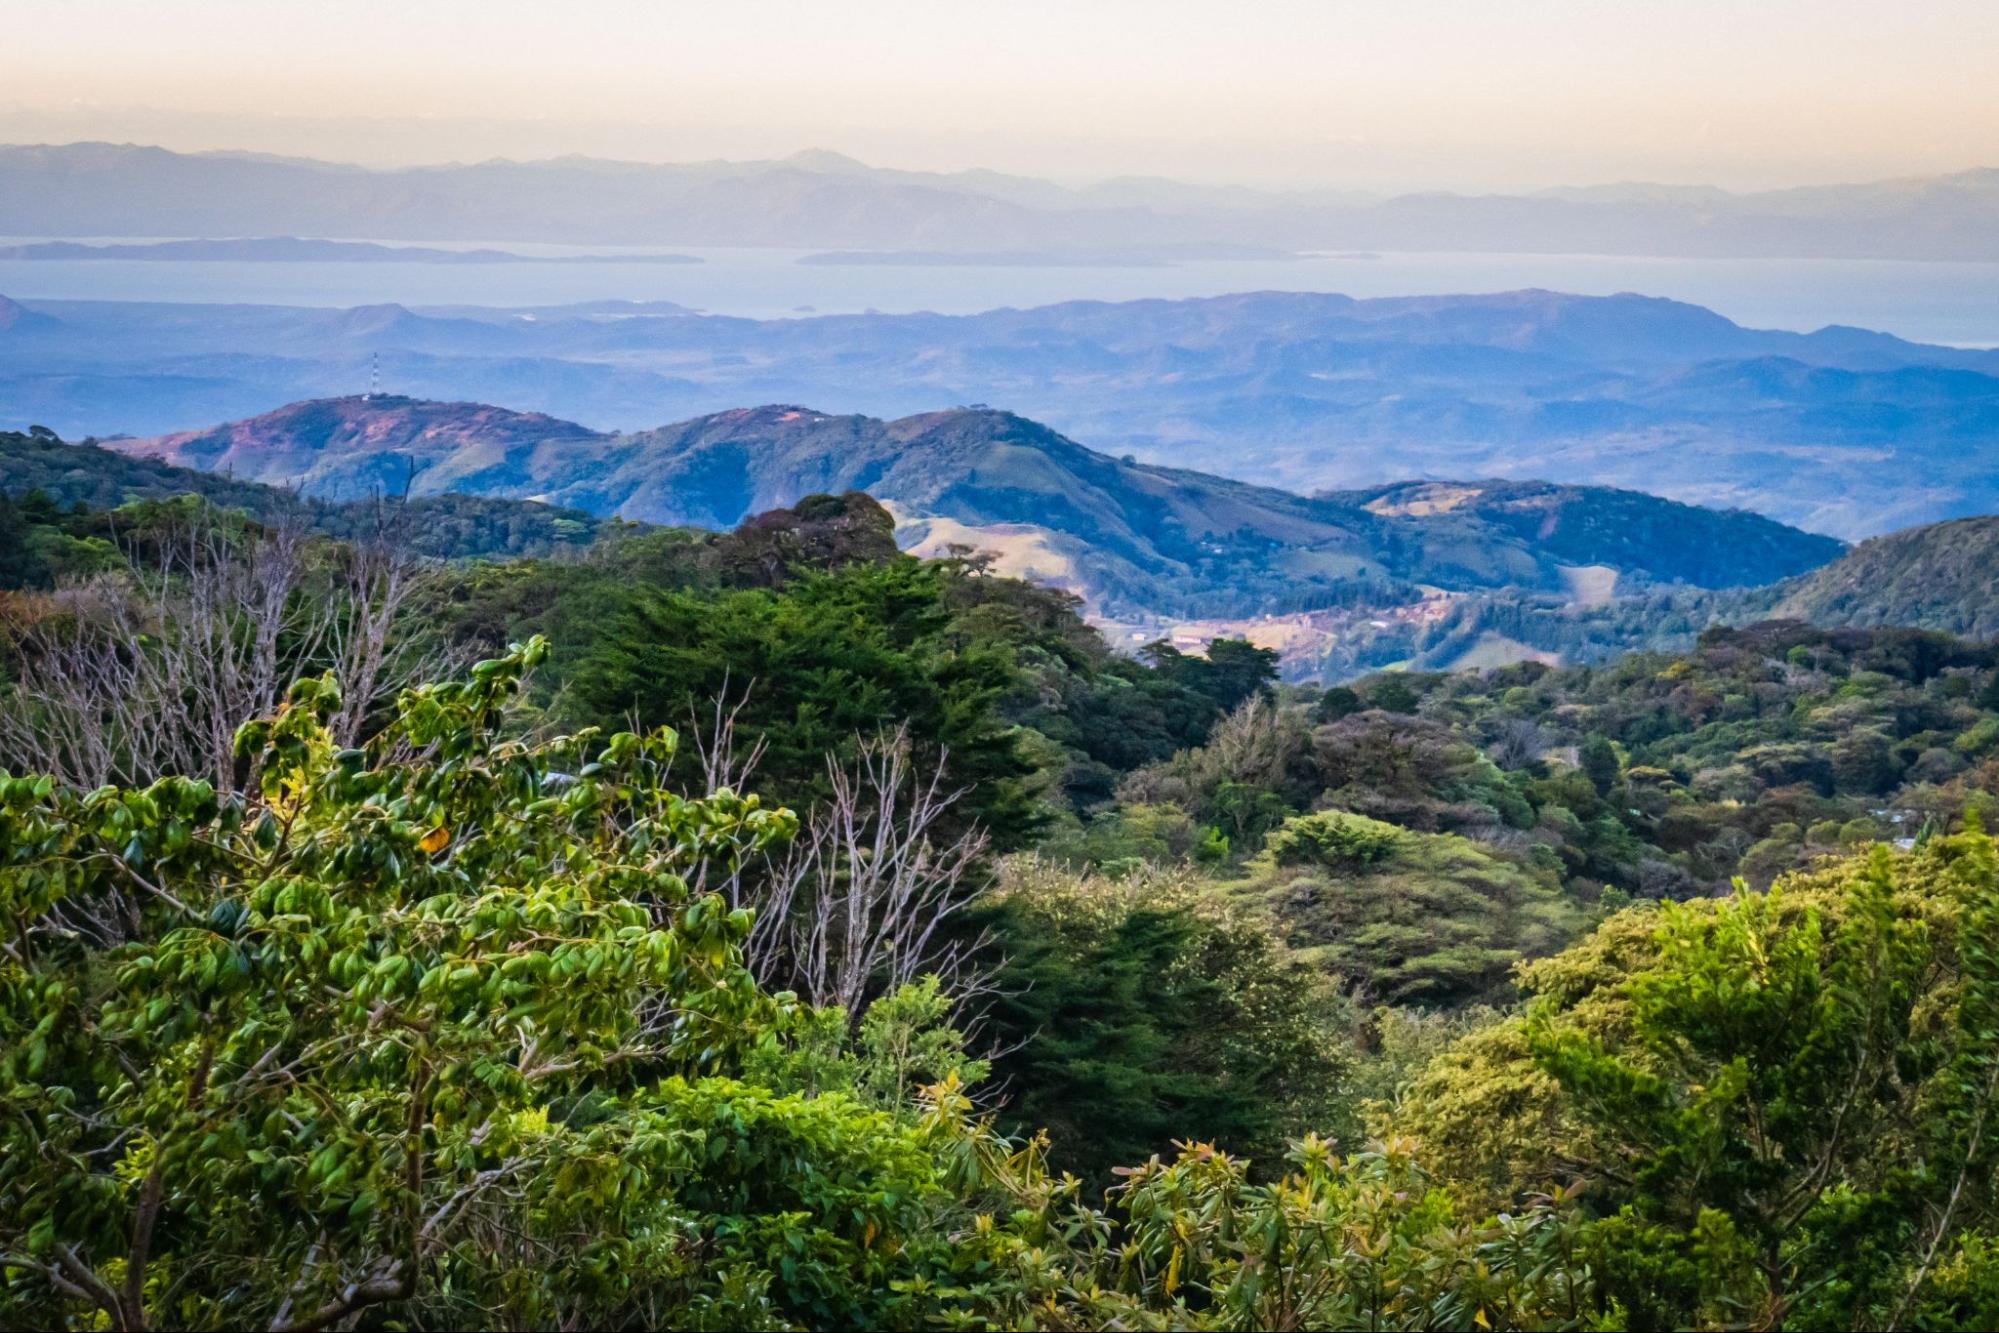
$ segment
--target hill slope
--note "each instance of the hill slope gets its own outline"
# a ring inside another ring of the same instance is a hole
[[[1954,520],[1893,533],[1865,541],[1838,560],[1782,585],[1771,614],[1817,624],[1865,627],[1906,625],[1982,639],[1999,638],[1999,515]]]
[[[864,489],[899,512],[906,546],[963,544],[999,550],[1017,571],[1077,590],[1106,616],[1237,616],[1417,599],[1420,586],[1575,593],[1578,579],[1756,585],[1812,568],[1839,554],[1840,544],[1748,513],[1701,510],[1635,493],[1533,483],[1449,483],[1454,503],[1421,503],[1405,489],[1306,497],[1207,474],[1111,458],[1010,412],[964,408],[886,421],[785,406],[732,410],[633,434],[607,435],[542,415],[398,398],[349,398],[301,403],[221,427],[117,444],[127,453],[274,482],[294,480],[316,495],[342,499],[411,477],[416,494],[450,491],[542,500],[633,520],[723,528],[811,493]]]
[[[40,490],[61,508],[113,509],[132,502],[196,494],[216,505],[268,517],[283,511],[300,511],[314,529],[339,537],[365,532],[371,520],[363,505],[301,496],[279,487],[121,453],[89,443],[66,443],[50,432],[0,432],[0,495],[14,497]],[[446,493],[414,498],[410,510],[412,540],[419,553],[439,557],[533,554],[589,544],[604,525],[595,517],[577,510],[517,500]]]
[[[504,460],[518,460],[546,446],[572,443],[580,447],[599,445],[609,438],[570,422],[473,403],[446,403],[380,395],[304,401],[255,417],[199,431],[182,432],[148,441],[114,443],[113,447],[130,456],[157,459],[200,471],[229,473],[269,485],[293,486],[305,493],[335,500],[356,498],[384,488],[398,492],[420,471],[419,493],[434,493],[454,489],[436,466],[448,459],[459,459],[461,469]]]

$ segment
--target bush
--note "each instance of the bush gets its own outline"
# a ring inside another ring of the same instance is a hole
[[[1384,861],[1395,849],[1402,835],[1393,825],[1340,811],[1325,811],[1287,820],[1266,842],[1272,858],[1279,866],[1319,865],[1335,869],[1357,869]]]

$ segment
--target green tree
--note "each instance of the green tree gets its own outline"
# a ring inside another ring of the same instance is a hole
[[[1168,681],[1190,688],[1211,700],[1222,713],[1231,712],[1256,695],[1266,694],[1278,678],[1278,651],[1256,647],[1246,640],[1219,638],[1210,641],[1200,655],[1185,654],[1164,640],[1145,645],[1141,655]]]
[[[777,590],[649,591],[640,594],[578,667],[573,684],[574,700],[586,718],[608,726],[634,716],[645,726],[678,725],[710,718],[717,699],[740,704],[734,724],[741,745],[763,744],[755,783],[773,798],[803,807],[829,795],[827,763],[850,761],[860,740],[906,722],[926,769],[944,763],[951,786],[967,789],[952,818],[977,822],[1001,849],[1019,846],[1037,829],[1043,816],[1031,782],[1034,769],[998,707],[1018,678],[1013,656],[1003,644],[954,642],[946,589],[953,572],[941,565],[900,559],[888,564],[855,563],[833,573],[806,573]]]
[[[1360,711],[1364,706],[1358,693],[1349,686],[1339,685],[1327,689],[1320,697],[1314,709],[1314,720],[1321,723],[1334,722]]]
[[[1260,648],[1245,640],[1221,638],[1209,643],[1206,650],[1206,669],[1200,689],[1211,696],[1224,712],[1231,711],[1254,695],[1268,691],[1278,678],[1279,653],[1274,649]]]
[[[15,502],[4,493],[0,491],[0,590],[40,586],[46,580],[47,572],[43,564],[29,548],[30,525]]]
[[[1392,713],[1412,714],[1417,711],[1422,698],[1413,687],[1399,674],[1388,674],[1377,678],[1369,687],[1366,696],[1368,706]]]
[[[747,518],[732,532],[715,541],[715,553],[725,580],[736,586],[779,587],[806,571],[833,571],[855,563],[888,564],[899,557],[894,538],[895,520],[881,505],[860,491],[837,496],[822,494],[806,496],[790,508],[779,508]]]
[[[1579,765],[1599,796],[1608,796],[1616,786],[1621,776],[1621,763],[1615,747],[1609,738],[1599,733],[1593,733],[1583,741],[1578,752]]]
[[[807,1099],[726,1078],[750,1047],[778,1039],[799,1011],[758,991],[739,961],[748,918],[691,881],[788,834],[791,816],[742,796],[687,801],[659,787],[671,733],[521,743],[495,730],[541,645],[474,667],[470,681],[409,692],[394,726],[366,750],[335,749],[324,726],[338,702],[326,680],[301,681],[277,718],[244,726],[239,742],[260,780],[247,802],[179,777],[136,790],[62,791],[45,779],[0,779],[0,1175],[0,1324],[321,1329],[362,1317],[431,1325],[876,1323],[893,1302],[894,1237],[924,1218],[936,1171],[916,1129],[837,1094]]]
[[[1835,743],[1832,757],[1835,774],[1841,790],[1864,795],[1877,795],[1890,790],[1898,778],[1901,766],[1895,757],[1891,740],[1883,731],[1872,728],[1860,728],[1850,732]]]
[[[1059,1164],[1101,1184],[1117,1164],[1144,1159],[1190,1137],[1233,1144],[1272,1167],[1281,1160],[1286,1140],[1312,1129],[1345,1133],[1353,1129],[1342,1090],[1349,1059],[1341,1034],[1344,1005],[1323,977],[1285,954],[1264,923],[1207,898],[1183,878],[1147,874],[1121,880],[1072,875],[1032,861],[1013,865],[989,924],[1005,964],[988,1018],[1001,1051],[995,1071],[1013,1094],[1006,1118],[1018,1128],[1050,1130]]]
[[[1370,999],[1396,1004],[1453,1005],[1510,998],[1511,972],[1520,960],[1550,954],[1570,943],[1588,922],[1584,908],[1564,893],[1545,858],[1514,856],[1457,835],[1415,832],[1345,811],[1323,811],[1286,820],[1226,890],[1235,897],[1258,904],[1276,921],[1288,945]]]
[[[1999,1105],[1999,887],[1991,842],[1976,832],[1956,840],[1945,869],[1945,919],[1897,887],[1897,864],[1878,846],[1830,902],[1742,892],[1727,902],[1664,906],[1654,932],[1655,959],[1622,982],[1628,1027],[1617,1039],[1577,1026],[1551,998],[1538,1002],[1528,1027],[1531,1052],[1588,1128],[1573,1164],[1602,1183],[1610,1214],[1592,1228],[1603,1291],[1637,1327],[1897,1327],[1925,1302],[1941,1257],[1976,1245],[1995,1220],[1991,1120]]]
[[[1333,869],[1358,870],[1387,859],[1405,836],[1389,824],[1340,811],[1324,811],[1291,819],[1266,843],[1272,860],[1277,866],[1315,865]]]

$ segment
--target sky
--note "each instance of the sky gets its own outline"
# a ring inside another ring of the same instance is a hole
[[[1636,179],[1756,189],[1999,166],[1999,1],[1979,0],[1681,0],[1648,6],[1604,0],[1065,0],[705,0],[8,0],[0,24],[0,142],[135,141],[183,150],[244,149],[386,165],[575,153],[644,161],[779,157],[810,146],[834,149],[880,165],[939,170],[980,166],[1077,182],[1130,173],[1259,186],[1489,191]]]

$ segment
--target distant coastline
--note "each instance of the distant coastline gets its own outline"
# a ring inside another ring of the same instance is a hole
[[[107,260],[181,262],[342,262],[449,264],[545,264],[600,263],[698,264],[705,261],[696,256],[673,253],[630,253],[566,256],[538,256],[487,248],[463,250],[291,237],[277,237],[175,240],[139,243],[88,244],[68,241],[50,241],[0,247],[0,260],[23,261]]]
[[[1165,268],[1184,262],[1227,260],[1290,262],[1305,257],[1299,253],[1279,248],[1225,243],[1178,245],[1109,250],[1063,249],[975,251],[899,250],[848,250],[820,252],[799,257],[797,264],[818,266]]]

